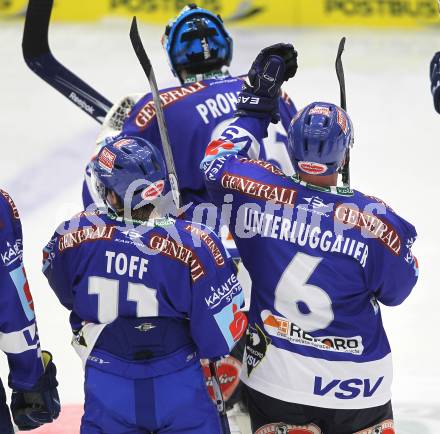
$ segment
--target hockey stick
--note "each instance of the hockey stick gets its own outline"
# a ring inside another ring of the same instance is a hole
[[[345,111],[347,108],[346,103],[346,99],[345,80],[343,67],[342,60],[342,54],[344,50],[345,46],[346,39],[344,36],[340,41],[337,54],[335,65],[337,77],[339,82],[340,90],[340,96],[341,106]]]
[[[53,4],[53,0],[29,0],[24,29],[22,45],[23,55],[26,62],[30,69],[51,86],[60,92],[72,102],[97,121],[102,124],[107,113],[113,104],[55,59],[51,52],[48,41],[48,31]]]
[[[346,38],[344,36],[340,41],[339,45],[335,64],[336,72],[340,88],[340,94],[341,108],[345,111],[347,110],[346,101],[345,79],[342,61],[342,54],[344,50]],[[341,171],[342,175],[342,181],[344,186],[350,187],[350,170],[349,166],[350,158],[350,146],[347,150],[344,166],[343,166]]]
[[[130,32],[130,39],[137,57],[148,79],[153,97],[160,135],[164,152],[166,165],[172,194],[175,205],[178,211],[180,209],[181,201],[180,194],[175,166],[166,124],[157,84],[153,69],[150,61],[146,53],[141,40],[138,29],[136,17],[133,17]]]
[[[226,411],[226,407],[224,399],[222,393],[217,373],[217,364],[213,361],[209,361],[209,367],[211,376],[212,386],[217,408],[220,418],[223,434],[231,434],[229,423]]]

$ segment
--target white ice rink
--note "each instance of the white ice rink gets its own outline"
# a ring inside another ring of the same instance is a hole
[[[398,434],[440,434],[440,352],[438,343],[440,324],[440,197],[439,192],[440,146],[440,116],[434,110],[429,90],[428,67],[433,53],[440,49],[439,29],[412,31],[358,30],[232,29],[235,45],[235,55],[231,71],[234,75],[245,72],[261,47],[280,41],[293,42],[299,53],[298,75],[285,86],[298,108],[315,99],[339,103],[339,90],[333,66],[339,39],[344,35],[348,38],[344,55],[348,109],[355,126],[355,147],[352,152],[352,187],[380,197],[416,226],[420,235],[413,249],[420,263],[420,279],[413,293],[401,307],[383,309],[385,324],[393,350],[395,375],[393,391],[396,424]],[[51,350],[59,370],[60,393],[63,404],[81,404],[83,397],[81,363],[70,345],[68,314],[59,304],[40,271],[42,248],[60,222],[81,209],[81,185],[84,166],[93,149],[99,125],[31,72],[25,65],[21,55],[22,23],[1,21],[0,29],[0,186],[12,195],[20,211],[24,229],[25,263],[35,303],[42,346]],[[146,91],[148,86],[129,42],[129,21],[107,21],[85,25],[53,25],[50,36],[52,50],[60,61],[113,101],[128,93]],[[160,87],[176,82],[170,72],[159,42],[162,28],[141,26],[144,43],[152,59]],[[62,426],[37,431],[43,433],[79,433],[78,427],[70,428],[67,422]],[[1,359],[1,378],[7,382],[7,364]]]

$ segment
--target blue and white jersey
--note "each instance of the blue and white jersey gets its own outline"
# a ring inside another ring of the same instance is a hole
[[[218,136],[232,120],[237,101],[243,82],[243,77],[228,77],[220,79],[210,79],[189,84],[160,90],[160,97],[162,102],[182,198],[182,205],[193,204],[185,213],[185,219],[199,221],[218,230],[220,225],[215,208],[212,212],[213,218],[209,218],[197,209],[193,215],[195,205],[211,203],[198,165],[204,156],[206,144]],[[253,157],[271,161],[288,173],[292,173],[293,169],[287,153],[287,130],[291,120],[296,113],[296,108],[287,94],[283,93],[279,101],[281,120],[278,124],[271,124],[268,130],[268,137],[254,146],[250,151]],[[152,94],[148,93],[136,103],[124,124],[122,135],[140,136],[159,148],[163,152]],[[83,200],[85,208],[92,202],[88,189],[84,188]]]
[[[44,273],[61,303],[71,311],[70,322],[75,334],[73,345],[85,363],[101,363],[100,369],[112,370],[120,375],[128,375],[125,365],[118,368],[115,360],[111,363],[99,362],[122,352],[123,347],[144,347],[152,351],[151,359],[165,359],[169,354],[182,350],[173,367],[162,365],[148,371],[133,366],[131,370],[147,377],[163,374],[163,369],[177,370],[190,360],[198,360],[193,356],[196,351],[200,358],[214,358],[228,354],[245,329],[245,320],[240,310],[243,303],[242,289],[236,277],[234,265],[215,234],[205,227],[185,221],[162,218],[142,222],[119,218],[110,213],[84,213],[60,225],[45,249]],[[98,340],[109,331],[114,336],[121,336],[119,324],[125,324],[138,318],[144,319],[127,332],[126,338],[115,338],[113,343]],[[92,349],[98,341],[108,353],[104,356]]]
[[[392,306],[402,303],[416,284],[418,273],[417,261],[410,250],[416,236],[416,229],[380,200],[357,191],[339,187],[321,187],[305,183],[294,176],[287,176],[271,163],[247,157],[247,151],[251,142],[264,136],[267,123],[261,120],[244,117],[238,119],[224,131],[220,138],[209,145],[202,165],[208,190],[215,205],[221,208],[226,196],[231,207],[230,227],[242,260],[252,279],[252,291],[249,318],[249,330],[242,379],[249,386],[265,394],[284,401],[329,408],[367,408],[384,404],[389,400],[392,377],[391,351],[382,323],[380,304]]]
[[[40,346],[34,311],[34,306],[23,263],[23,244],[22,229],[18,211],[12,199],[7,192],[0,190],[0,253],[1,257],[0,268],[0,349],[6,353],[10,370],[9,385],[13,390],[30,390],[44,373]]]

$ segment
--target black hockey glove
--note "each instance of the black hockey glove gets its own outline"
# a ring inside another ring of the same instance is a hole
[[[431,91],[433,96],[435,109],[440,115],[440,52],[437,52],[434,56],[431,62],[430,67]]]
[[[297,70],[297,53],[291,44],[279,43],[266,48],[261,51],[253,63],[248,74],[248,79],[249,83],[245,83],[239,97],[235,116],[246,116],[261,117],[271,116],[271,122],[276,123],[280,120],[279,111],[279,100],[280,90],[282,83],[295,75]]]
[[[60,402],[57,389],[58,383],[56,379],[56,367],[52,360],[52,355],[46,351],[42,351],[42,356],[45,368],[45,371],[37,383],[31,390],[25,391],[19,391],[13,390],[11,400],[11,410],[14,421],[20,431],[32,430],[52,421],[57,418],[60,412]]]

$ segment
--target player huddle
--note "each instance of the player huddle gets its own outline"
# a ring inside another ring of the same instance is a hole
[[[85,399],[81,434],[166,433],[223,434],[229,431],[218,392],[216,408],[207,391],[201,360],[211,360],[210,382],[215,390],[217,372],[228,357],[241,367],[241,384],[234,395],[249,412],[253,434],[305,433],[314,434],[394,433],[391,393],[392,373],[391,350],[382,324],[380,303],[393,307],[403,302],[417,282],[418,265],[410,249],[416,237],[416,229],[380,200],[338,184],[338,173],[348,165],[348,152],[353,142],[353,126],[347,112],[332,103],[313,102],[299,112],[280,87],[297,73],[297,54],[292,45],[280,43],[261,50],[245,78],[230,77],[226,69],[232,59],[232,40],[219,17],[192,4],[167,26],[163,41],[173,71],[182,85],[161,91],[183,206],[179,211],[173,208],[157,117],[150,93],[135,100],[119,128],[113,126],[119,106],[109,113],[97,152],[87,169],[83,193],[85,210],[59,226],[44,250],[43,272],[62,305],[69,309],[74,347],[85,367]],[[31,297],[22,263],[22,236],[17,209],[8,194],[0,190],[3,256],[0,347],[9,355],[12,418],[20,429],[33,429],[56,418],[60,412],[55,367],[49,353],[40,350]],[[238,263],[248,271],[252,285],[248,312],[244,312],[245,296],[236,268]],[[4,396],[0,422],[2,434],[13,432]],[[277,123],[279,127],[277,144],[266,140]],[[219,238],[226,227],[233,240]]]

